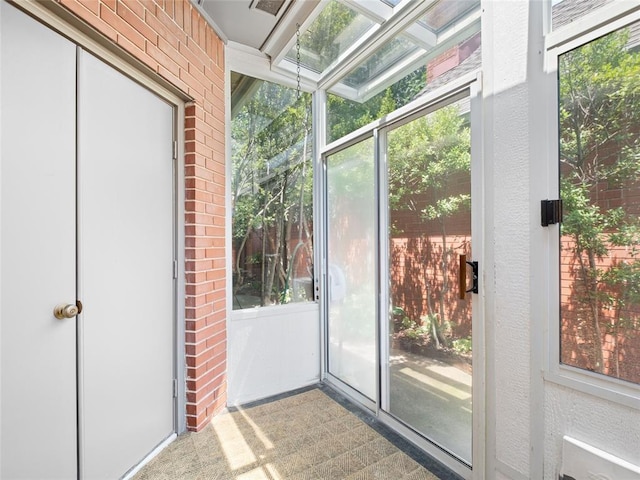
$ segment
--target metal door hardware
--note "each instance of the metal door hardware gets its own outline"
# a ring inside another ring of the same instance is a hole
[[[75,304],[58,304],[54,309],[54,316],[58,319],[65,319],[72,318],[78,315],[80,311],[79,307]]]
[[[552,224],[562,223],[563,211],[562,199],[556,200],[541,200],[541,225],[545,227]]]
[[[479,282],[478,271],[478,261],[466,261],[466,255],[459,255],[459,299],[465,299],[465,293],[478,293]],[[467,284],[466,271],[467,265],[471,266],[473,275],[472,278],[472,287],[469,289],[467,289]]]

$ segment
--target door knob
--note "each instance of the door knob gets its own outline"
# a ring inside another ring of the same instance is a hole
[[[54,309],[54,316],[58,319],[72,318],[79,314],[79,309],[77,305],[73,304],[58,304]]]

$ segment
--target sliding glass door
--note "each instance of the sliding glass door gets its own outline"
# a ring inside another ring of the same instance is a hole
[[[471,260],[471,196],[469,100],[465,98],[388,131],[387,140],[388,216],[387,228],[390,313],[388,317],[387,382],[382,391],[383,407],[393,416],[420,434],[469,464],[471,460],[472,418],[471,303],[469,294],[463,295],[473,284],[461,286],[460,276],[466,273],[466,259]]]
[[[328,380],[378,415],[384,421],[441,458],[450,459],[468,473],[472,462],[472,292],[477,292],[477,263],[472,260],[472,197],[470,103],[468,91],[462,91],[448,100],[371,127],[370,135],[362,133],[333,146],[324,156],[326,201],[327,355],[326,367]]]
[[[327,198],[327,245],[328,323],[327,327],[328,349],[328,373],[371,400],[376,399],[376,326],[376,244],[377,240],[376,201],[373,137],[369,137],[326,158]]]

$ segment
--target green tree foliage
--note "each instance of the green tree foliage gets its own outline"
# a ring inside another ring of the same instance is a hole
[[[432,327],[432,337],[440,344],[448,345],[446,309],[447,296],[449,292],[448,271],[453,251],[447,243],[447,219],[470,208],[470,196],[468,191],[461,193],[457,187],[461,178],[468,180],[470,169],[470,131],[465,118],[461,114],[457,105],[450,105],[396,129],[389,134],[388,149],[389,177],[389,203],[392,211],[413,210],[424,224],[435,221],[439,229],[441,254],[439,269],[443,274],[443,281],[437,297],[437,309],[433,304],[434,292],[427,291],[428,316]],[[393,231],[400,233],[400,225],[392,225]]]
[[[358,102],[350,100],[331,94],[327,96],[328,104],[327,108],[328,114],[328,131],[329,141],[334,141],[384,116],[405,105],[415,98],[425,86],[426,76],[426,66],[416,70],[383,91],[364,102]]]
[[[336,1],[330,1],[323,10],[318,18],[300,38],[301,63],[321,71],[327,68],[345,50],[363,34],[367,27],[366,23],[359,20],[357,12]],[[288,57],[293,59],[291,53]]]
[[[310,131],[311,127],[310,96],[306,94],[297,95],[295,91],[275,84],[255,80],[256,84],[232,119],[232,157],[233,165],[232,186],[233,222],[232,227],[235,257],[234,274],[234,297],[242,307],[241,296],[260,299],[243,305],[250,306],[256,303],[263,305],[291,301],[291,282],[300,254],[311,259],[312,179]],[[245,254],[248,243],[262,242],[260,250],[251,256]],[[252,264],[256,271],[248,272]],[[292,235],[295,227],[298,235]]]
[[[571,237],[572,253],[577,263],[575,291],[575,298],[581,313],[579,320],[589,334],[592,351],[589,368],[602,373],[604,368],[603,351],[604,334],[615,332],[615,343],[626,328],[638,328],[638,318],[629,318],[630,306],[640,304],[638,294],[640,265],[637,258],[640,224],[637,216],[629,213],[626,205],[608,209],[600,196],[601,191],[624,189],[637,184],[640,179],[640,139],[638,126],[640,122],[640,53],[628,50],[629,29],[623,29],[564,54],[559,61],[560,106],[559,111],[560,133],[561,191],[565,212],[561,234]],[[616,247],[624,247],[629,253],[627,259],[610,265],[602,262]],[[609,326],[602,312],[613,309],[619,313]],[[613,353],[617,364],[618,351]],[[616,372],[607,372],[616,376]]]

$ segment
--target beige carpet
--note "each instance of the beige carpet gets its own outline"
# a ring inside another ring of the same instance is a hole
[[[215,479],[226,480],[303,480],[344,479],[413,480],[438,478],[392,444],[363,421],[317,388],[309,391],[270,402],[221,414],[203,431],[180,436],[136,475],[135,480]]]

